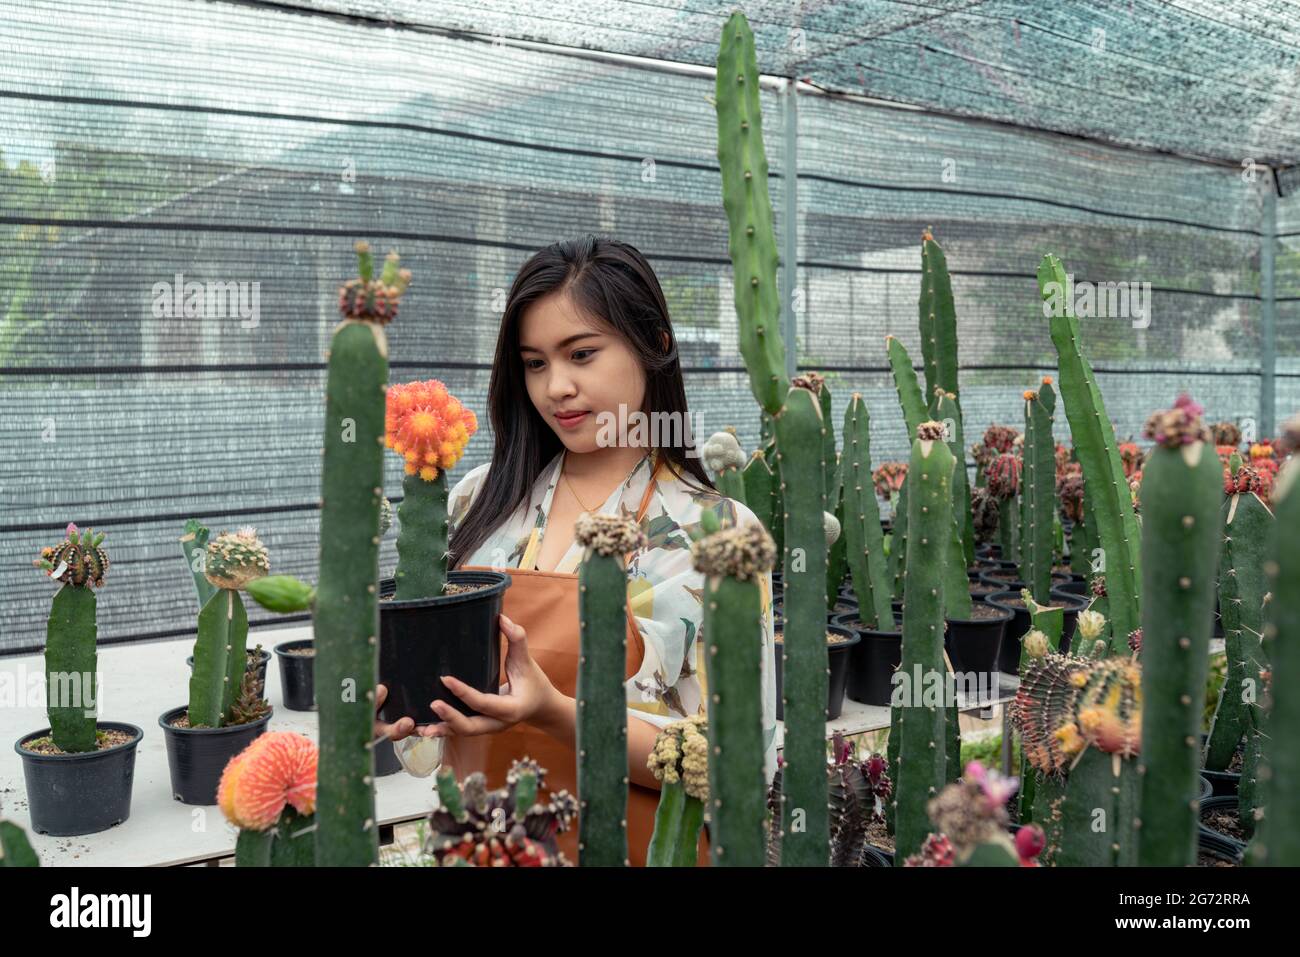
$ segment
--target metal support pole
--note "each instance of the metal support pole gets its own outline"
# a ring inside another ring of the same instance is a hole
[[[781,277],[782,295],[782,334],[785,345],[786,373],[790,378],[797,374],[797,319],[794,307],[796,292],[796,265],[798,257],[797,211],[797,79],[791,77],[786,80],[783,105],[783,135],[784,148],[782,204],[783,265]]]
[[[1260,363],[1260,421],[1257,439],[1274,436],[1276,424],[1276,387],[1275,383],[1276,361],[1275,257],[1276,243],[1276,207],[1277,189],[1274,170],[1269,169],[1264,185],[1260,263],[1261,308],[1260,312],[1261,334]]]

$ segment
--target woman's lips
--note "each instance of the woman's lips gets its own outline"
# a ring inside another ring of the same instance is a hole
[[[558,423],[565,428],[574,428],[583,423],[590,412],[583,412],[578,414],[569,416],[562,416],[558,414],[555,417]]]

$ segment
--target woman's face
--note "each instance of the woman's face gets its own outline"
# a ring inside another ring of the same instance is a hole
[[[524,311],[520,326],[520,351],[528,393],[536,409],[569,451],[580,455],[606,446],[626,444],[617,423],[626,421],[629,431],[636,422],[627,420],[642,408],[645,390],[645,376],[640,361],[620,336],[599,326],[579,312],[567,294],[555,293],[533,303]],[[586,411],[583,417],[567,421],[556,413]],[[612,421],[613,427],[604,427],[605,421]]]

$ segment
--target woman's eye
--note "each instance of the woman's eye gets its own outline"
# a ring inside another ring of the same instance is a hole
[[[542,360],[525,360],[524,364],[526,369],[534,371],[539,367],[532,364],[535,363],[540,363]]]
[[[596,350],[592,349],[586,349],[584,350],[579,350],[573,354],[573,359],[581,361],[581,357],[594,354]]]

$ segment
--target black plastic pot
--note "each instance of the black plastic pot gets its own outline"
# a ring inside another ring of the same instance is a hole
[[[1198,831],[1198,851],[1202,854],[1216,858],[1234,865],[1241,865],[1244,854],[1243,849],[1239,842],[1232,841],[1217,833],[1203,828]]]
[[[15,744],[15,750],[22,760],[31,825],[34,832],[55,836],[78,836],[102,831],[129,819],[136,751],[143,734],[143,730],[131,723],[97,721],[96,729],[126,732],[133,735],[132,740],[108,749],[62,755],[42,755],[23,750],[23,742],[52,733],[48,727],[23,736]]]
[[[1020,640],[1030,627],[1031,617],[1027,608],[1006,603],[1006,599],[1020,599],[1019,591],[1007,590],[984,597],[987,604],[1008,610],[1012,613],[1012,618],[1007,623],[999,655],[999,669],[1004,673],[1018,676],[1021,644]]]
[[[1084,580],[1075,579],[1053,586],[1052,591],[1059,591],[1083,597],[1088,598],[1090,594],[1090,590],[1088,582]]]
[[[259,680],[265,689],[266,668],[271,656],[270,652],[263,649],[261,653],[261,657],[256,666]],[[192,669],[193,665],[193,655],[189,655],[186,660],[187,666]],[[249,651],[255,650],[250,647]]]
[[[1203,770],[1199,778],[1199,784],[1200,790],[1197,798],[1202,801],[1213,796],[1213,785],[1205,775]]]
[[[1210,783],[1213,797],[1226,797],[1237,801],[1240,772],[1214,771],[1202,768],[1199,773],[1206,780]]]
[[[965,690],[978,693],[980,699],[997,696],[999,684],[1000,651],[1008,623],[1013,619],[1013,613],[1007,608],[985,605],[1001,613],[997,618],[946,619],[945,645],[955,673],[964,676],[968,684]]]
[[[1239,805],[1237,796],[1214,796],[1200,800],[1198,823],[1199,833],[1208,835],[1228,846],[1237,850],[1239,855],[1243,854],[1248,844],[1232,836],[1215,830],[1202,823],[1206,814],[1210,812],[1229,810],[1236,814]]]
[[[188,705],[183,705],[163,713],[159,720],[165,738],[172,792],[175,799],[187,805],[215,805],[220,777],[228,762],[264,732],[273,712],[253,722],[218,728],[178,728],[169,723],[186,712]]]
[[[868,629],[863,626],[857,613],[834,616],[832,624],[854,631],[861,639],[850,649],[846,688],[846,694],[851,700],[874,706],[889,706],[892,689],[891,677],[901,664],[901,631]]]
[[[396,755],[393,740],[384,738],[374,746],[375,768],[376,777],[388,776],[401,770],[401,765]]]
[[[863,849],[862,863],[861,866],[868,867],[892,867],[892,855],[887,857],[881,850],[872,845],[867,844]]]
[[[1012,569],[998,569],[996,570],[987,570],[981,573],[981,580],[987,583],[1000,585],[1003,589],[1018,592],[1027,586],[1025,582],[1017,577],[1020,573]]]
[[[838,624],[827,624],[827,631],[843,635],[848,641],[827,645],[830,672],[829,677],[827,707],[827,721],[834,720],[840,716],[846,689],[852,648],[861,642],[860,636],[853,630]],[[776,701],[776,716],[778,720],[783,720],[782,686],[783,678],[783,655],[779,650],[775,657]]]
[[[312,639],[302,639],[281,643],[273,648],[278,662],[282,696],[287,710],[298,711],[316,711],[314,689],[314,656],[290,654],[293,650],[314,648]]]
[[[380,602],[379,682],[387,687],[387,697],[378,712],[379,719],[389,724],[409,715],[418,726],[441,722],[430,706],[435,699],[445,701],[468,717],[480,714],[445,688],[438,676],[447,674],[484,693],[497,694],[500,685],[501,637],[499,621],[505,589],[512,583],[506,573],[487,571],[453,571],[448,574],[449,583],[486,585],[475,591],[418,600]],[[393,578],[380,582],[380,598],[393,595],[396,587]]]

